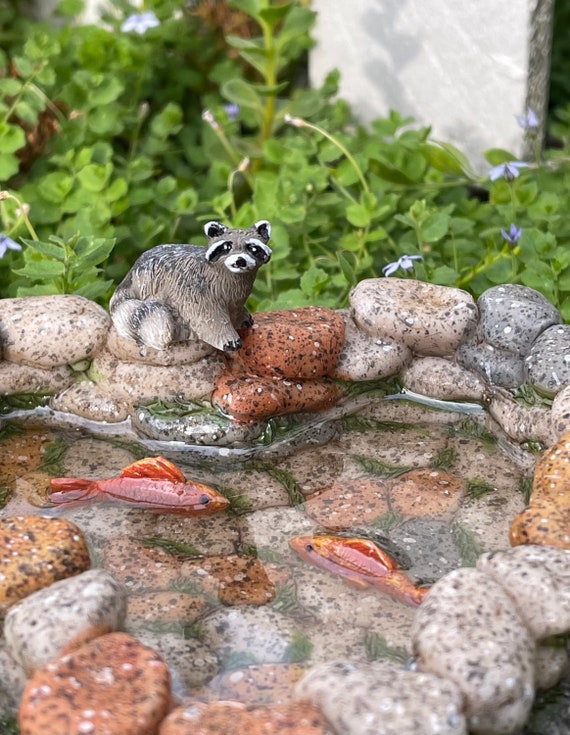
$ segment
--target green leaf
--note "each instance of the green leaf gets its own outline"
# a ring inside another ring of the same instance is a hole
[[[241,107],[249,108],[261,112],[262,108],[262,103],[252,85],[241,79],[230,79],[221,85],[221,93],[225,98]]]
[[[265,22],[272,31],[277,24],[281,20],[290,12],[293,3],[286,3],[284,4],[261,9],[258,14]]]
[[[22,82],[18,79],[10,77],[0,79],[0,93],[5,96],[12,97],[16,96],[20,91],[22,87]]]
[[[24,147],[26,143],[25,133],[19,126],[11,124],[5,121],[0,121],[0,153],[12,153]]]
[[[41,179],[39,185],[39,192],[42,197],[49,202],[54,203],[59,203],[63,201],[72,189],[73,185],[73,178],[69,175],[61,171],[50,173]]]
[[[475,176],[467,159],[464,154],[452,145],[441,141],[434,141],[435,144],[425,143],[420,146],[420,151],[431,166],[445,173],[453,175],[465,175],[472,179]]]
[[[0,182],[6,182],[19,171],[19,159],[14,154],[8,153],[6,154],[0,153]]]
[[[436,212],[430,215],[421,223],[421,234],[422,240],[429,243],[438,241],[448,232],[450,216],[443,212]]]
[[[115,239],[97,238],[81,238],[78,242],[75,251],[76,257],[82,267],[98,265],[107,259],[112,251],[115,244]]]
[[[346,212],[346,216],[349,222],[356,227],[363,228],[369,226],[372,216],[369,210],[364,205],[357,203],[347,205]]]
[[[312,264],[302,275],[300,281],[300,285],[302,290],[305,295],[311,297],[319,294],[330,281],[330,277],[325,270]]]
[[[61,262],[65,262],[67,256],[65,248],[63,245],[52,242],[38,241],[28,239],[22,240],[26,245],[28,250],[31,250],[41,255],[51,258],[53,258]]]
[[[357,281],[356,273],[352,265],[342,252],[337,252],[337,259],[343,274],[347,282],[351,286],[356,285]]]
[[[89,104],[91,108],[97,108],[102,105],[107,105],[117,100],[124,90],[124,86],[116,76],[105,77],[93,74],[91,78],[92,83],[89,90],[88,98]]]
[[[510,152],[500,148],[491,148],[484,152],[484,156],[487,161],[493,166],[517,160],[516,156]]]
[[[77,173],[77,177],[82,186],[89,191],[96,193],[102,191],[106,185],[113,169],[113,165],[109,163],[104,165],[94,164],[89,164],[83,168]]]
[[[259,16],[260,12],[263,7],[265,3],[261,0],[229,0],[229,5],[238,9],[242,11],[256,20]]]
[[[192,188],[188,188],[179,193],[175,202],[175,211],[179,214],[193,214],[197,208],[198,202],[198,195],[195,189]]]
[[[151,123],[151,132],[164,141],[168,136],[177,134],[181,130],[183,123],[183,115],[181,107],[176,103],[170,101],[159,114],[154,117]]]
[[[50,260],[28,261],[23,268],[18,269],[14,269],[14,273],[33,279],[40,279],[44,280],[58,277],[63,275],[65,271],[65,265],[62,263]]]
[[[74,290],[75,293],[93,301],[105,295],[113,285],[113,280],[104,280],[106,281],[97,280],[89,283]]]

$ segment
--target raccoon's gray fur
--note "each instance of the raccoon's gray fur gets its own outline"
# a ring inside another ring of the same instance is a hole
[[[119,335],[135,340],[139,346],[146,345],[162,351],[173,342],[194,336],[220,350],[233,352],[242,346],[236,329],[251,325],[254,321],[244,305],[252,289],[258,267],[269,261],[272,252],[266,243],[270,240],[271,228],[269,221],[261,220],[252,227],[245,229],[231,229],[217,222],[209,222],[203,227],[209,241],[207,247],[188,244],[168,244],[156,246],[140,256],[113,295],[110,302],[110,315]]]

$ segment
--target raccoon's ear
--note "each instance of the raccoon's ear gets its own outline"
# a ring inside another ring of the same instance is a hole
[[[204,226],[204,232],[208,238],[218,237],[222,235],[228,228],[224,225],[218,222],[214,221],[208,221]]]
[[[267,243],[271,236],[271,224],[266,220],[262,220],[257,222],[256,222],[254,226],[257,232],[263,241]]]

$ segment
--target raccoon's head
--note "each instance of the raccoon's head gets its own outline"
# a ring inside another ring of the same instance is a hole
[[[230,229],[221,223],[213,221],[206,223],[204,230],[209,240],[209,244],[205,256],[207,261],[211,263],[220,262],[232,273],[243,273],[253,271],[269,261],[272,251],[267,244],[271,234],[271,224],[265,220],[260,220],[253,227],[245,229]]]

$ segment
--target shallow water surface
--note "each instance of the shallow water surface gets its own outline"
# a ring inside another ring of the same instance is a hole
[[[368,408],[339,422],[333,439],[324,445],[303,448],[288,456],[236,460],[195,455],[173,450],[168,455],[190,479],[216,487],[230,499],[230,510],[209,517],[192,518],[132,508],[117,502],[96,502],[54,507],[46,500],[50,477],[69,476],[102,479],[117,475],[124,466],[152,452],[141,444],[114,437],[99,438],[84,431],[7,423],[2,431],[0,477],[1,515],[43,514],[68,518],[80,526],[89,543],[93,566],[104,566],[129,590],[127,630],[160,651],[171,667],[175,694],[207,700],[233,698],[251,703],[288,701],[294,683],[311,664],[338,658],[369,660],[383,657],[404,662],[411,656],[409,632],[415,609],[374,588],[357,589],[336,575],[302,560],[289,546],[291,538],[325,532],[372,538],[398,562],[417,585],[429,585],[455,567],[473,564],[480,552],[507,548],[510,521],[523,508],[536,456],[509,443],[489,419],[478,419],[399,404]],[[556,733],[559,703],[569,707],[564,683],[535,709],[541,730],[530,724],[527,732]]]

